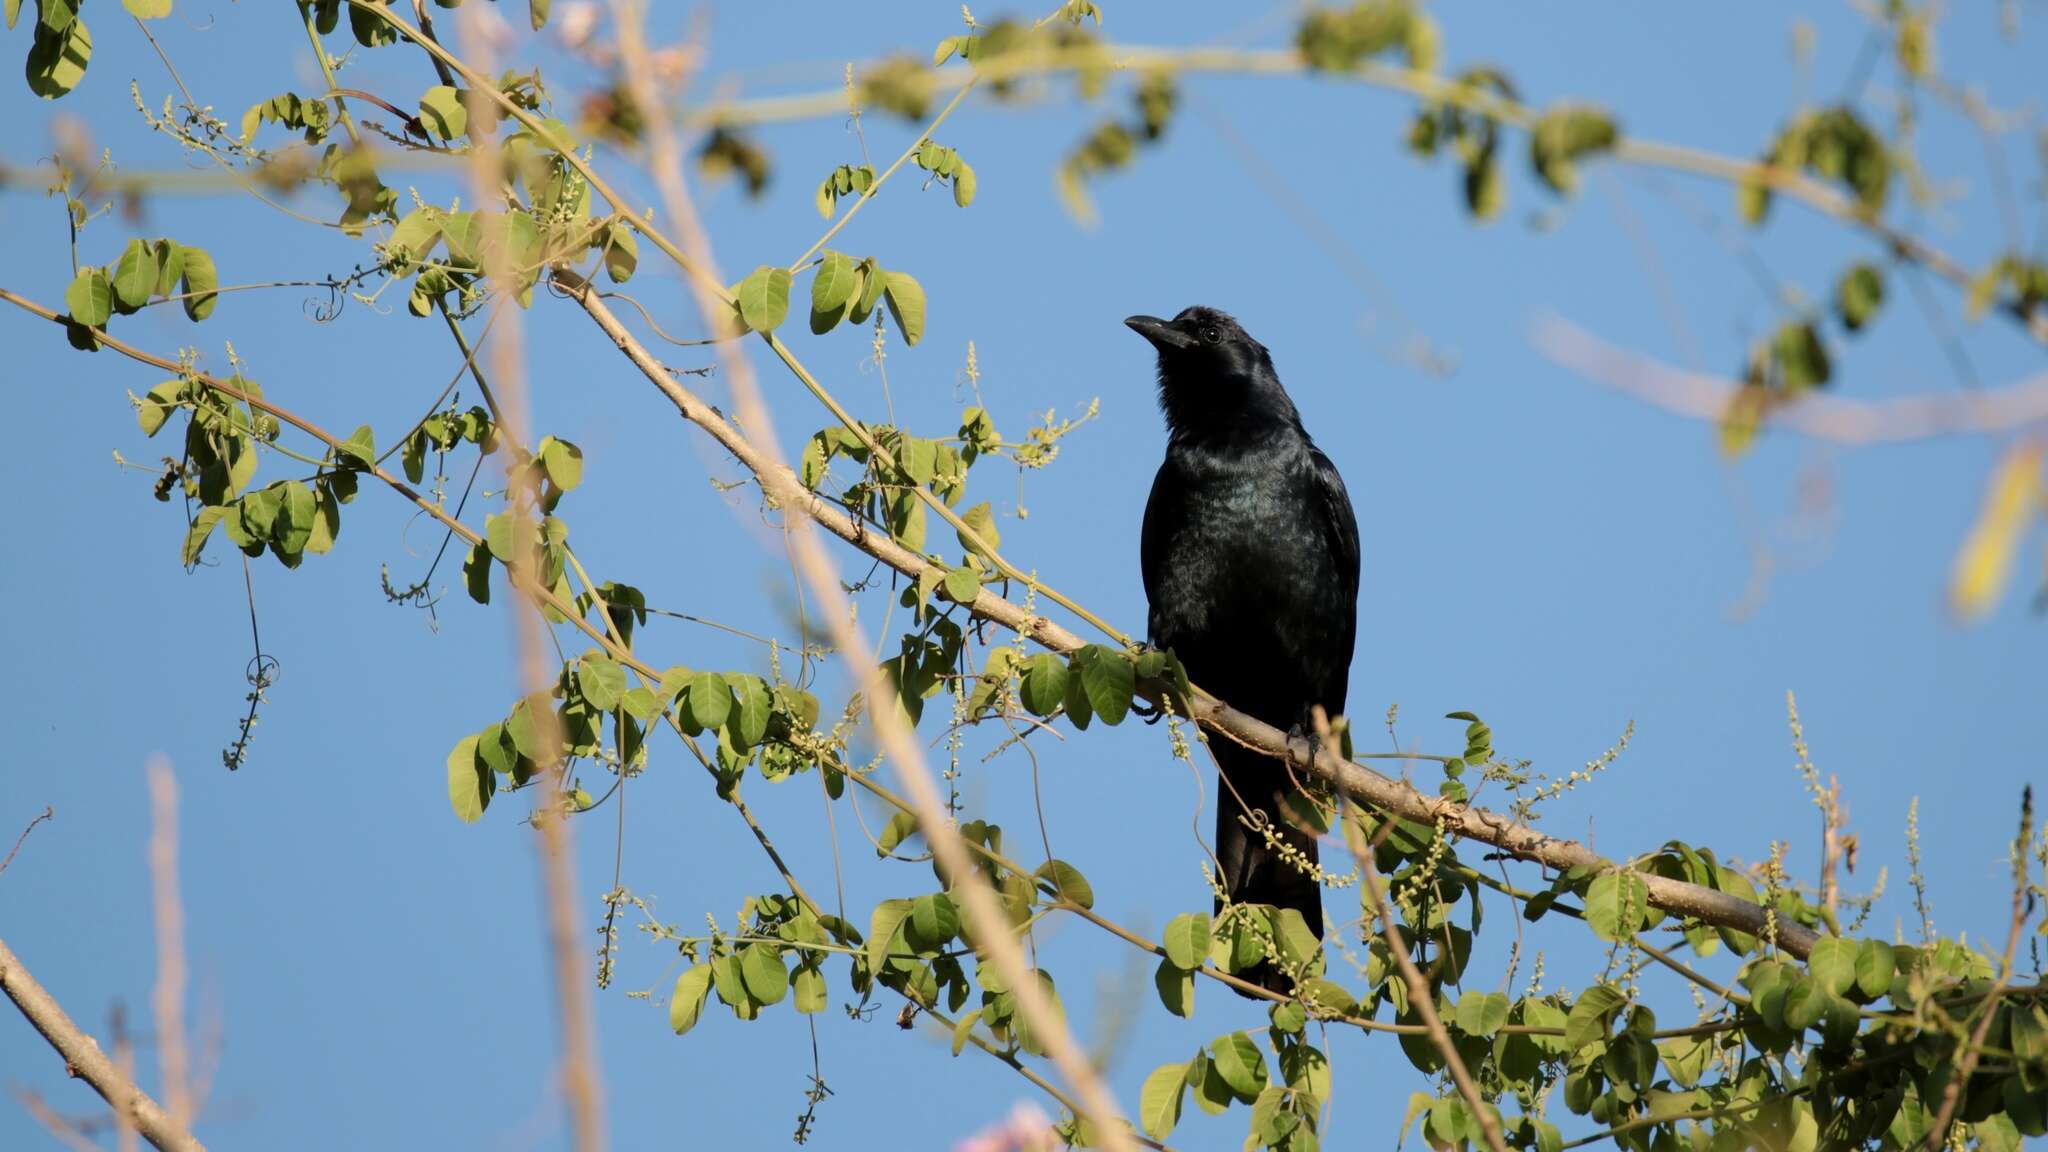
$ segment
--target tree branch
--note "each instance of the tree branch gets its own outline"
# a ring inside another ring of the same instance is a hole
[[[85,1080],[116,1111],[131,1118],[140,1134],[162,1152],[205,1152],[205,1146],[127,1076],[123,1075],[94,1039],[80,1030],[9,948],[0,939],[0,988],[51,1046],[64,1058],[68,1074]]]
[[[1613,864],[1574,841],[1558,839],[1485,810],[1452,804],[1341,758],[1324,742],[1312,759],[1306,744],[1199,691],[1189,703],[1192,718],[1209,730],[1309,773],[1361,804],[1424,824],[1443,823],[1453,835],[1491,845],[1513,856],[1557,870],[1613,868]],[[583,307],[619,350],[668,398],[682,416],[712,436],[757,478],[772,505],[804,514],[828,532],[914,580],[931,568],[928,560],[834,508],[758,448],[720,414],[673,377],[586,283],[557,276],[556,283]],[[1652,903],[1668,911],[1753,935],[1763,935],[1767,912],[1762,906],[1717,891],[1653,875],[1643,875]],[[1067,655],[1083,646],[1081,637],[1046,617],[1033,615],[984,586],[968,607],[974,615],[1026,636],[1049,650]],[[1777,925],[1781,946],[1803,959],[1816,938],[1811,930],[1791,922]],[[1140,693],[1157,702],[1158,687],[1140,684]]]

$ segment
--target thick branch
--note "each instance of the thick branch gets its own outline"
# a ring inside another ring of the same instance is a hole
[[[1199,691],[1190,703],[1191,718],[1212,731],[1310,773],[1359,803],[1423,824],[1442,824],[1450,834],[1494,846],[1512,856],[1557,870],[1610,868],[1614,865],[1575,841],[1560,840],[1496,814],[1430,797],[1337,755],[1325,745],[1312,759],[1306,742],[1290,742],[1286,734]],[[708,433],[757,477],[770,501],[779,508],[800,510],[822,528],[914,580],[932,567],[923,557],[857,521],[806,488],[791,471],[777,465],[710,406],[676,380],[586,284],[557,279],[625,355],[668,398],[682,416]],[[1648,874],[1642,876],[1652,903],[1672,913],[1752,935],[1763,935],[1767,911],[1760,905],[1707,888]],[[1084,645],[1077,634],[984,588],[969,606],[974,615],[1013,630],[1057,653],[1071,653]],[[1803,959],[1817,938],[1809,928],[1781,921],[1776,928],[1781,946]],[[1140,687],[1156,700],[1156,690]]]
[[[163,1152],[204,1152],[205,1146],[144,1091],[120,1071],[92,1037],[81,1030],[0,939],[0,988],[65,1061],[68,1074],[84,1079],[117,1113],[128,1116],[145,1139]]]

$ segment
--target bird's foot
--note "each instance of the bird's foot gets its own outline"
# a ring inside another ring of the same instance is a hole
[[[1321,735],[1304,720],[1298,720],[1288,730],[1287,741],[1290,753],[1290,762],[1294,759],[1293,753],[1297,746],[1304,748],[1306,752],[1307,763],[1312,765],[1319,757],[1323,744]]]
[[[1145,670],[1162,666],[1168,652],[1148,642],[1140,642],[1132,645],[1131,652],[1134,664],[1142,675],[1153,675]],[[1141,699],[1134,699],[1130,711],[1149,725],[1156,725],[1169,711],[1161,704]]]

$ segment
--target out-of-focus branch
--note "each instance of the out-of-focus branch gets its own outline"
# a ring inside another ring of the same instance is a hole
[[[577,886],[571,827],[562,782],[561,731],[552,707],[529,708],[546,761],[540,765],[542,785],[535,789],[532,819],[539,833],[543,895],[561,1041],[561,1077],[570,1119],[572,1146],[579,1152],[602,1152],[606,1139],[593,1014],[578,947]],[[509,579],[521,593],[512,603],[524,693],[544,699],[554,682],[548,664],[538,532],[517,533],[525,553],[506,565]],[[500,310],[488,338],[498,420],[511,444],[529,444],[522,315],[516,307]],[[499,206],[502,200],[501,153],[494,128],[498,112],[488,97],[470,90],[471,194],[480,208]],[[486,76],[498,73],[487,21],[495,16],[474,3],[461,11],[459,24],[467,52]],[[512,516],[528,516],[539,507],[538,479],[533,468],[521,467],[520,452],[503,452]],[[504,244],[482,245],[487,275],[499,297],[510,300],[520,292],[515,269],[509,268]]]
[[[1771,409],[1765,423],[1829,442],[1857,446],[1902,442],[1946,436],[2001,433],[2048,422],[2048,373],[2040,373],[2004,387],[1980,391],[1936,393],[1878,401],[1859,401],[1811,392]],[[1731,379],[1679,369],[1605,341],[1566,320],[1552,317],[1539,320],[1531,337],[1536,348],[1553,361],[1596,382],[1684,417],[1719,422],[1743,384]]]
[[[86,1081],[111,1107],[131,1118],[142,1137],[164,1152],[205,1152],[205,1146],[157,1102],[120,1071],[92,1037],[83,1032],[0,939],[0,988],[65,1062],[68,1073]]]
[[[152,831],[148,852],[152,884],[157,950],[157,977],[153,1000],[157,1035],[156,1040],[163,1095],[170,1114],[180,1126],[189,1126],[195,1118],[190,1088],[183,1011],[186,977],[182,908],[178,877],[177,785],[171,767],[163,756],[154,756],[146,767],[152,807]]]
[[[784,522],[795,561],[863,690],[869,716],[883,749],[909,793],[922,830],[961,901],[976,949],[992,962],[1016,997],[1018,1014],[1045,1046],[1103,1145],[1115,1152],[1128,1152],[1135,1147],[1120,1111],[1027,962],[989,882],[973,864],[934,787],[920,747],[899,711],[895,691],[871,655],[831,559],[815,536],[810,518],[795,515]],[[635,101],[646,117],[653,172],[667,212],[691,262],[718,284],[715,261],[684,184],[682,161],[644,45],[641,5],[634,0],[613,0],[620,52]],[[761,446],[770,475],[791,476],[779,455],[770,416],[744,354],[732,344],[717,346],[740,419]],[[721,296],[704,290],[692,280],[693,294],[707,327],[716,330],[724,304]]]
[[[1542,110],[1444,74],[1366,60],[1345,73],[1312,68],[1300,52],[1291,49],[1173,48],[1115,44],[1092,44],[1075,47],[1023,48],[965,68],[937,68],[926,77],[933,91],[947,91],[980,81],[992,82],[1112,68],[1122,71],[1313,77],[1398,92],[1485,116],[1521,130],[1533,130]],[[1967,288],[1975,275],[1960,261],[1918,237],[1888,225],[1838,189],[1794,169],[1634,136],[1621,136],[1608,153],[1615,162],[1679,172],[1736,185],[1759,185],[1869,236],[1897,258],[1919,264],[1958,288]],[[836,116],[844,112],[845,94],[836,90],[708,104],[688,119],[690,127],[704,129]],[[2000,309],[2037,340],[2048,343],[2048,312],[2016,306]],[[887,63],[872,59],[853,65],[856,75]]]

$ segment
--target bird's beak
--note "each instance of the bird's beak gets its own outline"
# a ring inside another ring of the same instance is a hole
[[[1136,315],[1127,318],[1124,322],[1131,329],[1144,337],[1162,352],[1172,349],[1184,349],[1192,344],[1191,338],[1174,328],[1166,321],[1148,315]]]

